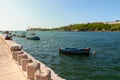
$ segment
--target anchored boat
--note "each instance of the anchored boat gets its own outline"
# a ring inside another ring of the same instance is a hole
[[[78,54],[89,55],[90,49],[91,48],[59,48],[59,53],[70,54]]]
[[[30,37],[26,37],[26,39],[31,40],[40,40],[40,37],[36,36],[32,36]]]

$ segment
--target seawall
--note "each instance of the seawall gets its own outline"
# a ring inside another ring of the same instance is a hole
[[[10,54],[8,54],[11,58],[13,62],[16,62],[14,63],[18,65],[17,66],[20,70],[26,79],[27,80],[66,80],[60,77],[51,69],[41,62],[37,60],[29,54],[23,50],[23,46],[11,40],[5,40],[3,36],[1,34],[0,37],[0,41],[7,45],[5,48],[8,52]]]

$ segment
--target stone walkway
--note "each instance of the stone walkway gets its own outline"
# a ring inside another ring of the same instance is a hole
[[[27,80],[23,73],[22,72],[19,68],[17,64],[16,65],[15,60],[14,62],[9,52],[6,48],[7,45],[3,42],[2,41],[1,39],[0,41],[0,80]]]

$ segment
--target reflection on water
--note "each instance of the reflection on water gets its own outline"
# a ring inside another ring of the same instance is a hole
[[[33,32],[36,34],[40,36],[42,40],[38,41],[33,41],[22,38],[15,37],[14,40],[23,45],[24,46],[24,50],[29,53],[37,59],[45,64],[51,68],[60,76],[68,80],[103,80],[101,79],[108,80],[119,80],[120,78],[120,37],[119,38],[120,32]],[[91,49],[91,51],[90,56],[70,55],[59,54],[59,53],[58,49],[61,47],[73,47],[77,48],[90,47]],[[97,53],[94,57],[92,54],[92,51],[96,51]]]

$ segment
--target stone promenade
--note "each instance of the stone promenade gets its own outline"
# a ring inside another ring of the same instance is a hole
[[[25,76],[19,68],[17,64],[16,65],[15,61],[13,61],[12,57],[7,49],[6,50],[7,45],[5,43],[5,41],[4,43],[1,39],[0,42],[0,80],[27,80]]]

